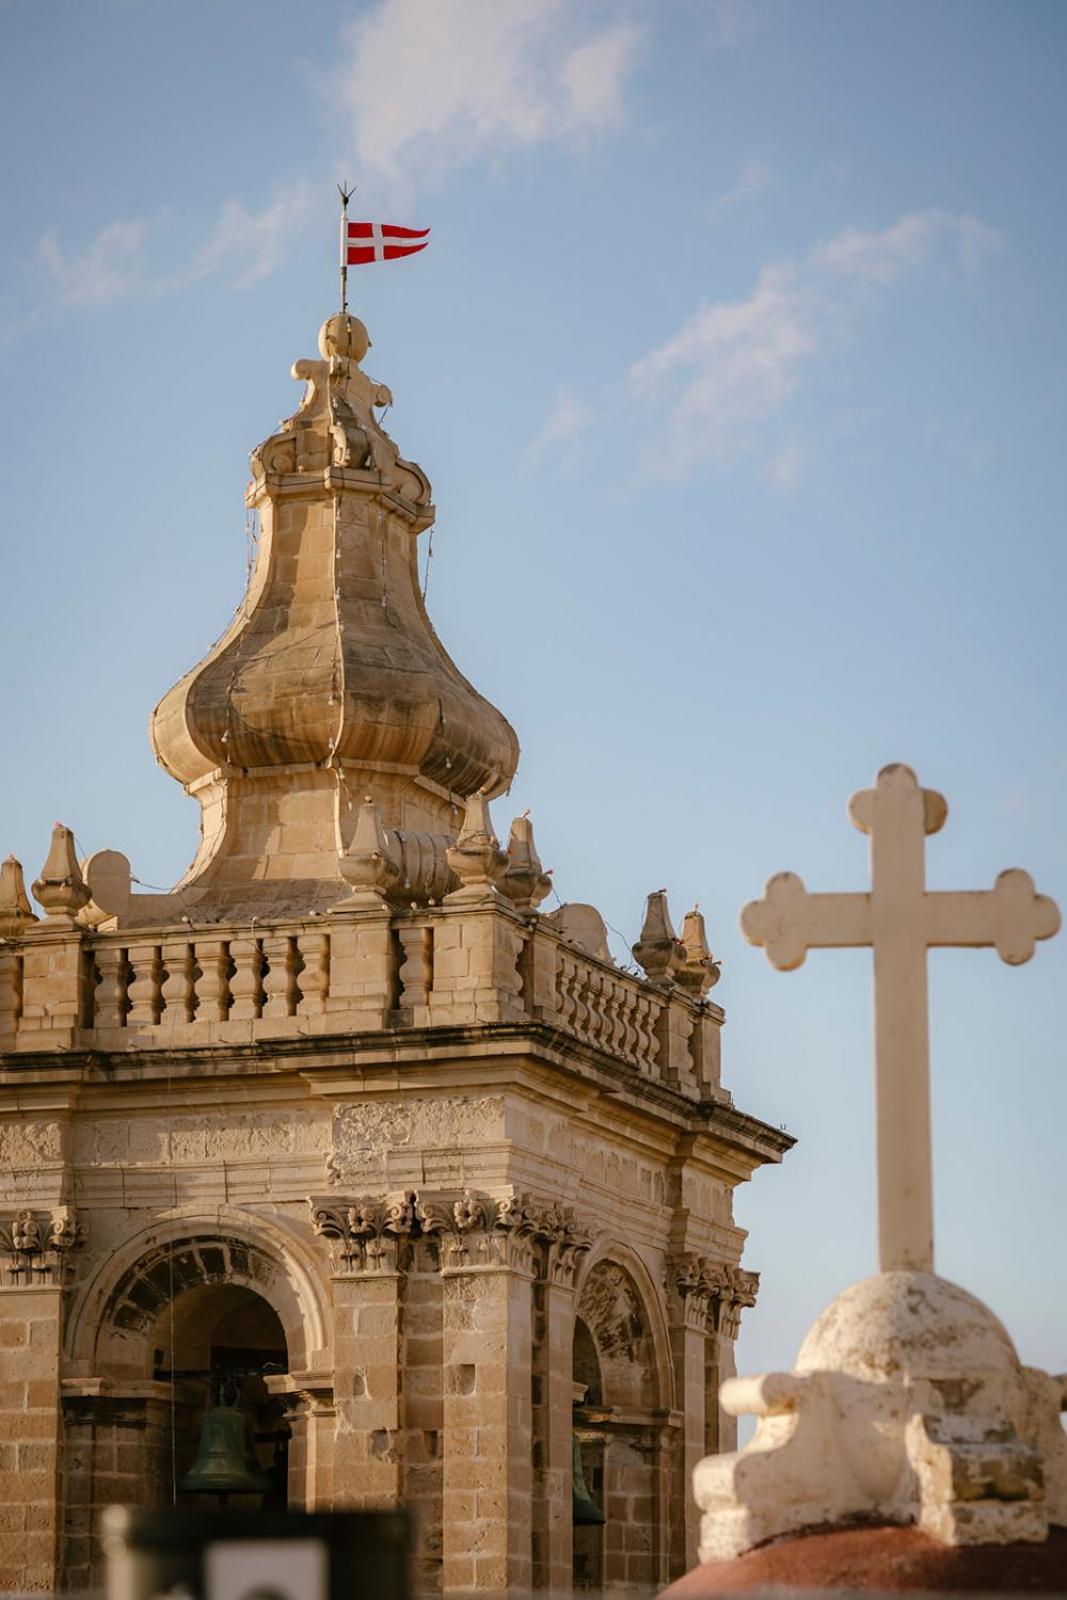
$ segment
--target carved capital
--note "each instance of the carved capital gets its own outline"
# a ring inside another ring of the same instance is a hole
[[[28,1208],[18,1209],[11,1218],[0,1225],[0,1250],[7,1259],[0,1268],[0,1282],[6,1287],[64,1286],[73,1280],[77,1251],[85,1244],[86,1228],[72,1208],[60,1205],[45,1216]]]
[[[316,1234],[331,1241],[336,1269],[344,1276],[374,1275],[397,1270],[397,1241],[412,1232],[415,1225],[415,1197],[411,1192],[377,1198],[363,1196],[347,1204],[313,1198],[309,1199],[312,1225]]]
[[[742,1311],[755,1305],[759,1287],[759,1274],[740,1267],[732,1265],[726,1268],[727,1282],[720,1294],[715,1309],[715,1331],[723,1338],[734,1340],[738,1337]]]
[[[567,1209],[533,1200],[529,1195],[490,1196],[463,1189],[461,1193],[407,1193],[342,1201],[333,1196],[308,1199],[314,1232],[331,1242],[337,1272],[349,1277],[397,1270],[397,1243],[404,1237],[435,1239],[439,1245],[441,1270],[448,1272],[491,1267],[510,1269],[568,1287],[572,1285],[579,1258],[592,1244],[592,1234]]]
[[[692,1252],[668,1260],[666,1274],[669,1306],[674,1320],[692,1331],[707,1334],[715,1331],[713,1321],[713,1299],[721,1293],[726,1282],[724,1265]]]
[[[669,1259],[667,1266],[668,1301],[676,1320],[692,1330],[733,1340],[738,1336],[742,1309],[755,1305],[760,1275],[735,1265],[716,1261],[691,1252]]]

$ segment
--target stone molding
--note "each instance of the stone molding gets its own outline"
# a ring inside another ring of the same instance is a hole
[[[734,1341],[738,1337],[742,1311],[755,1305],[759,1287],[759,1274],[731,1263],[719,1262],[692,1252],[668,1260],[667,1281],[669,1302],[676,1319],[693,1331]]]
[[[62,1206],[51,1209],[46,1218],[29,1208],[21,1208],[0,1222],[0,1288],[66,1287],[74,1278],[76,1254],[86,1241],[86,1227],[71,1207]]]
[[[407,1191],[378,1197],[365,1196],[346,1201],[335,1196],[308,1198],[314,1232],[331,1242],[338,1277],[361,1277],[395,1273],[400,1270],[399,1243],[405,1239],[434,1239],[440,1244],[440,1270],[445,1273],[482,1269],[508,1269],[572,1288],[578,1260],[592,1245],[592,1233],[567,1209],[523,1195],[495,1197],[466,1189],[459,1193]]]

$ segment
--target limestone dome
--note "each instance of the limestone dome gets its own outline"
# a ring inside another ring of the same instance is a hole
[[[879,1274],[851,1285],[824,1310],[805,1338],[794,1369],[799,1372],[832,1371],[869,1381],[956,1378],[996,1375],[1009,1378],[1020,1374],[1019,1360],[1010,1336],[995,1315],[979,1300],[961,1288],[930,1272],[894,1271]]]

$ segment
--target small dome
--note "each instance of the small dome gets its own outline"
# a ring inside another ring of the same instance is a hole
[[[1018,1373],[1019,1360],[1011,1339],[1001,1323],[983,1303],[959,1287],[931,1273],[898,1271],[882,1273],[850,1286],[830,1304],[813,1325],[800,1350],[795,1370],[799,1372],[833,1371],[870,1381]]]

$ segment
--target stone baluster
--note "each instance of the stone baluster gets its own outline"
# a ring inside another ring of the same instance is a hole
[[[297,983],[297,954],[295,937],[285,935],[275,935],[264,938],[262,947],[266,965],[263,981],[264,1002],[262,1008],[262,1016],[272,1018],[285,1018],[296,1014],[298,996]]]
[[[303,1016],[319,1016],[325,1011],[330,984],[330,938],[328,932],[315,930],[305,932],[299,936],[299,950],[304,966],[298,978],[300,997],[297,1007],[297,1014]]]
[[[127,1026],[154,1026],[159,1023],[162,1006],[161,984],[162,966],[159,947],[153,944],[138,944],[129,946],[128,957],[133,976],[128,987],[129,1010],[127,1021]]]
[[[434,931],[432,925],[400,925],[397,931],[402,953],[399,977],[401,985],[399,1004],[401,1008],[428,1006],[433,977]]]
[[[263,998],[262,976],[263,958],[260,939],[248,936],[230,940],[230,956],[234,969],[230,982],[232,1004],[229,1015],[231,1021],[256,1019],[261,1015]]]
[[[94,998],[94,1027],[99,1028],[121,1028],[127,1025],[129,970],[126,949],[116,944],[99,944],[94,953],[97,976]]]
[[[165,975],[162,987],[162,995],[165,1018],[168,1023],[188,1023],[194,1019],[196,1004],[195,981],[196,963],[193,945],[187,940],[178,939],[168,941],[164,944],[162,953]]]
[[[196,995],[198,1003],[194,1019],[199,1022],[213,1022],[224,1021],[228,1018],[231,1003],[230,980],[231,959],[228,942],[215,939],[205,939],[196,941],[194,949],[196,965],[200,975],[196,982]]]

